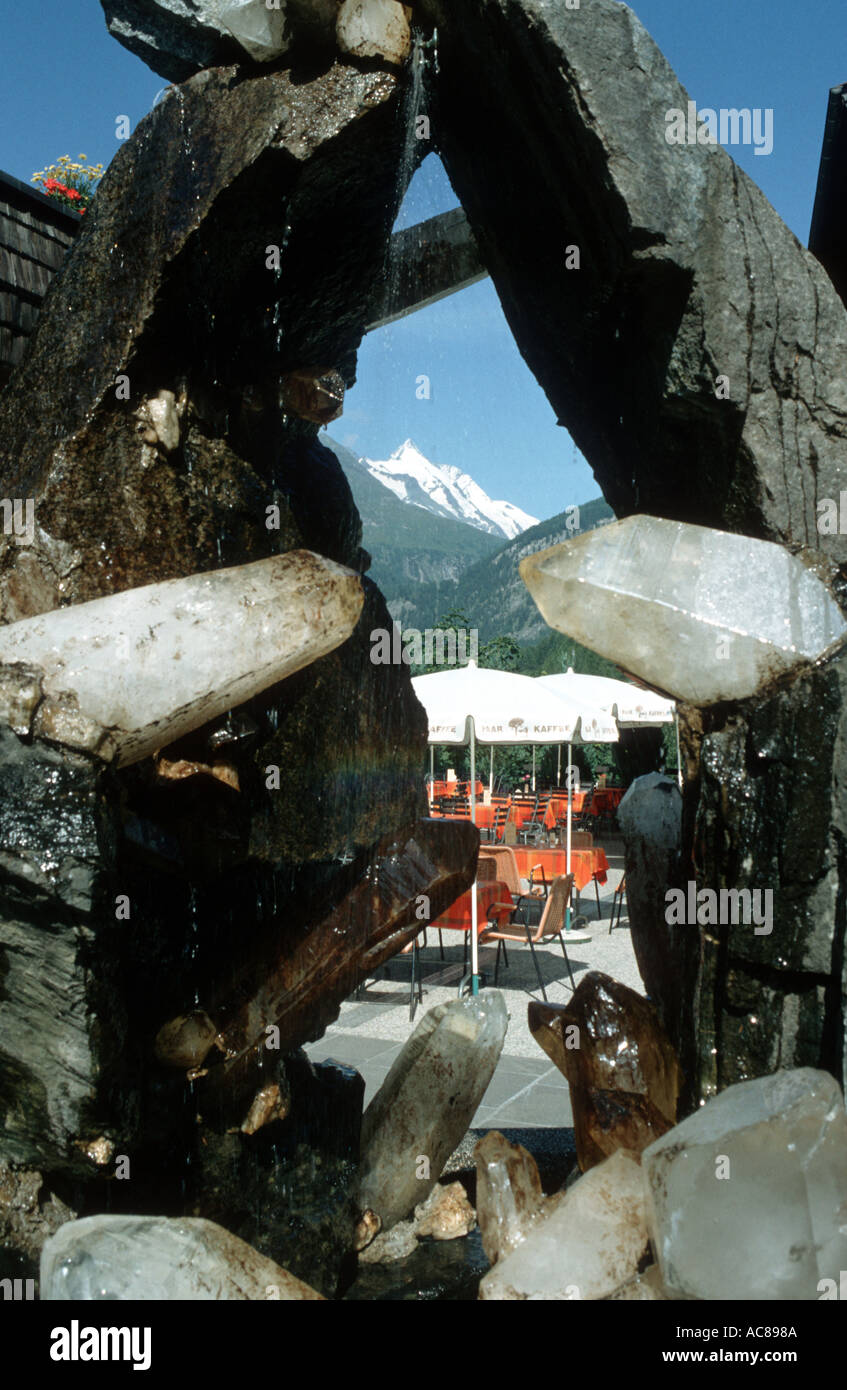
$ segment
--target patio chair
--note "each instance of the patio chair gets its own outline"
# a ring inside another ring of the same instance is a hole
[[[488,917],[492,924],[480,935],[480,944],[497,939],[498,946],[495,968],[495,987],[497,985],[501,950],[508,968],[505,941],[520,943],[524,940],[529,945],[542,997],[547,1002],[546,992],[534,946],[553,937],[558,937],[570,978],[572,991],[575,991],[575,983],[563,935],[566,910],[570,901],[573,884],[573,875],[561,875],[554,880],[545,901],[525,894],[516,904],[492,904],[488,911]],[[537,924],[531,925],[529,916],[534,916],[543,901]]]
[[[581,831],[590,830],[595,821],[592,812],[593,786],[590,786],[586,794],[581,810],[577,813],[573,813],[572,823],[574,828]]]
[[[510,808],[504,804],[495,808],[492,827],[480,829],[480,836],[490,843],[499,843],[502,839]]]
[[[614,927],[619,926],[622,913],[623,901],[626,891],[626,879],[624,874],[614,892],[613,898],[612,913],[609,930],[610,935]]]
[[[522,892],[520,875],[514,851],[509,846],[499,846],[495,849],[481,845],[479,853],[479,860],[488,859],[495,864],[494,879],[505,884],[514,898],[520,897]]]
[[[519,832],[522,843],[538,845],[547,840],[547,828],[545,822],[550,800],[549,795],[545,797],[536,797],[531,818],[522,825]]]
[[[528,883],[530,896],[541,896],[545,898],[548,896],[549,886],[543,864],[539,863],[530,868]]]

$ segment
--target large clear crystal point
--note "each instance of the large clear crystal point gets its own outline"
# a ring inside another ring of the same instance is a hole
[[[654,686],[687,701],[700,704],[749,698],[776,678],[829,653],[847,636],[847,624],[827,588],[796,556],[775,543],[647,516],[633,516],[522,560],[520,573],[547,623]]]
[[[218,1224],[204,1219],[108,1215],[98,1215],[66,1223],[45,1243],[41,1258],[41,1299],[46,1301],[157,1300],[195,1301],[210,1300],[322,1300],[322,1295]]]
[[[358,1202],[362,1210],[371,1209],[381,1217],[384,1231],[402,1219],[428,1196],[441,1174],[445,1162],[462,1139],[495,1070],[508,1027],[508,1016],[503,995],[488,989],[478,997],[447,1002],[428,1010],[407,1042],[363,1116]]]
[[[827,1073],[803,1067],[731,1086],[643,1151],[642,1161],[648,1184],[648,1225],[664,1284],[673,1296],[713,1300],[818,1300],[822,1295],[821,1281],[832,1280],[837,1289],[841,1271],[847,1269],[847,1116],[838,1083]]]
[[[537,1165],[526,1149],[509,1142],[500,1132],[491,1130],[479,1141],[474,1150],[477,1180],[476,1198],[478,1219],[485,1253],[492,1265],[516,1248],[525,1239],[539,1215],[544,1199]]]
[[[357,574],[308,551],[295,551],[242,566],[154,584],[50,612],[0,628],[0,718],[17,729],[124,764],[139,760],[332,651],[350,636],[362,610],[363,591]]]
[[[253,0],[216,0],[217,19],[233,36],[247,53],[257,61],[269,61],[286,51],[289,45],[289,20],[287,0],[283,0],[273,8]]]

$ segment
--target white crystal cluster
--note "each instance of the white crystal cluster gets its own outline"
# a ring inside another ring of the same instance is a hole
[[[522,560],[520,572],[546,622],[663,691],[695,704],[750,698],[776,678],[830,654],[847,636],[847,624],[827,588],[801,560],[782,546],[742,536],[647,516],[633,516]]]
[[[479,1288],[482,1299],[757,1300],[818,1300],[839,1287],[841,1271],[847,1268],[847,1115],[839,1086],[829,1073],[803,1068],[733,1085],[637,1155],[620,1149],[562,1192],[538,1201],[538,1173],[530,1154],[491,1134],[477,1148],[477,1210],[486,1252],[496,1263]]]

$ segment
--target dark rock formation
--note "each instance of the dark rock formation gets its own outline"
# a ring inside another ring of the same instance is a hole
[[[35,498],[36,527],[31,546],[0,537],[0,612],[6,621],[135,585],[225,566],[302,546],[360,569],[360,523],[338,463],[315,439],[315,427],[281,412],[278,380],[288,371],[333,362],[349,385],[393,215],[398,144],[394,77],[337,65],[321,77],[298,82],[282,71],[249,78],[236,68],[204,72],[167,96],[140,125],[108,169],[83,231],[50,293],[28,356],[0,405],[1,466],[12,495]],[[378,671],[368,660],[370,627],[389,625],[383,604],[373,592],[354,640],[279,701],[263,701],[265,738],[232,741],[242,785],[267,781],[265,768],[285,766],[278,793],[262,797],[250,852],[267,857],[309,858],[363,848],[422,812],[417,782],[426,723],[402,672]],[[344,190],[345,231],[339,234],[340,190]]]
[[[703,143],[669,144],[668,112],[688,113],[688,95],[629,8],[606,0],[578,10],[526,0],[469,0],[459,13],[445,0],[422,0],[417,11],[439,26],[438,136],[443,158],[526,362],[588,459],[618,517],[640,511],[776,541],[802,551],[843,602],[847,547],[844,535],[817,533],[817,502],[839,498],[847,449],[847,316],[827,275],[723,150]],[[742,937],[723,926],[705,934],[701,1018],[693,1002],[681,1051],[691,1049],[698,1025],[704,1069],[694,1088],[705,1092],[777,1066],[824,1066],[843,1079],[845,1072],[845,814],[838,791],[846,776],[842,659],[771,700],[711,713],[702,743],[703,797],[697,780],[688,787],[683,855],[696,849],[697,886],[717,889],[745,882],[773,892],[784,922],[779,939]]]
[[[101,0],[109,32],[130,51],[171,82],[180,82],[205,68],[240,60],[244,56],[238,44],[217,19],[217,6],[207,0],[192,0],[188,5],[182,0]]]
[[[299,1269],[331,1288],[354,1235],[350,1193],[359,1135],[347,1134],[345,1155],[333,1154],[329,1124],[314,1128],[313,1080],[299,1086],[278,1059],[322,1031],[361,977],[415,936],[423,897],[436,917],[473,879],[478,841],[473,829],[421,822],[426,721],[403,669],[371,663],[370,630],[390,626],[381,594],[367,579],[361,621],[344,646],[163,751],[121,770],[9,729],[0,734],[0,1125],[4,1158],[55,1175],[82,1195],[82,1212],[103,1209],[90,1177],[108,1178],[111,1209],[180,1215],[190,1202],[261,1241],[256,1221],[280,1251],[284,1229],[301,1232]],[[360,521],[338,461],[317,442],[315,425],[284,411],[279,386],[286,373],[332,370],[349,386],[402,185],[396,174],[402,140],[394,76],[337,64],[319,76],[227,68],[204,72],[164,98],[113,160],[71,254],[51,286],[36,333],[0,404],[1,465],[10,495],[35,499],[34,536],[0,540],[0,616],[5,622],[155,581],[220,568],[304,547],[361,572]],[[361,1114],[356,1087],[344,1113]]]
[[[267,1082],[265,1064],[306,1039],[318,1037],[361,978],[416,935],[420,894],[429,897],[433,917],[457,897],[473,875],[478,840],[474,828],[427,821],[352,857],[346,866],[327,854],[321,862],[280,861],[273,869],[251,862],[238,838],[237,793],[214,779],[165,810],[168,792],[161,795],[88,757],[22,743],[11,731],[0,732],[0,815],[4,844],[0,870],[0,1113],[4,1159],[83,1176],[113,1173],[118,1155],[128,1155],[135,1166],[132,1196],[148,1181],[174,1202],[196,1139],[196,1109],[220,1132],[245,1122],[256,1094]],[[214,1021],[189,1057],[156,1046],[164,1025],[193,1011]],[[201,1071],[188,1088],[186,1062]],[[168,1177],[161,1174],[162,1153],[169,1154]]]

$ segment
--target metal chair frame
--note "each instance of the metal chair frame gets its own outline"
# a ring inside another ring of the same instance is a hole
[[[563,934],[566,909],[570,901],[573,887],[573,875],[560,875],[553,882],[545,900],[523,894],[516,904],[492,904],[487,912],[488,920],[498,924],[485,929],[480,938],[481,944],[493,939],[498,942],[494,982],[496,987],[498,980],[501,949],[508,969],[508,959],[505,947],[506,940],[519,943],[522,939],[520,933],[521,927],[531,952],[536,974],[543,999],[547,1003],[547,996],[534,946],[546,938],[558,937],[569,975],[572,991],[576,988]],[[532,929],[526,919],[528,902],[537,905],[543,900],[543,906],[537,926]],[[507,912],[509,916],[505,927],[499,926],[499,921]],[[515,928],[508,932],[507,927]]]

